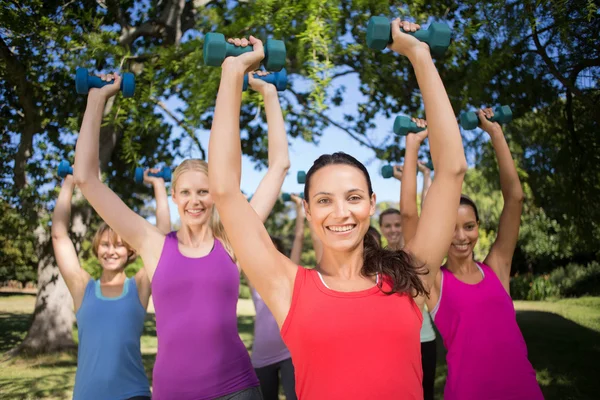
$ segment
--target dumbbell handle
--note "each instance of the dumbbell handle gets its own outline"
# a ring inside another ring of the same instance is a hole
[[[260,79],[268,83],[272,84],[276,87],[277,91],[285,91],[287,87],[287,73],[285,69],[281,69],[283,70],[277,72],[271,73],[267,75],[262,76],[255,73],[253,77],[257,79]],[[248,74],[244,75],[243,87],[243,91],[247,90],[249,83]]]

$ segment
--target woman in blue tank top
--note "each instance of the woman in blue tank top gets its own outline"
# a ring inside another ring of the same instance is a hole
[[[75,185],[72,175],[67,175],[62,185],[52,218],[52,238],[56,261],[62,275],[73,298],[78,326],[79,348],[73,400],[134,399],[139,400],[150,399],[151,394],[148,380],[143,366],[140,347],[140,340],[150,294],[150,283],[143,268],[133,278],[126,278],[124,268],[136,258],[135,252],[107,224],[102,224],[96,233],[92,245],[92,249],[102,268],[102,274],[99,280],[94,280],[80,265],[75,248],[68,235],[72,193]],[[159,229],[169,230],[170,224],[166,193],[163,179],[148,177],[146,170],[145,181],[153,184],[157,198],[157,217]]]

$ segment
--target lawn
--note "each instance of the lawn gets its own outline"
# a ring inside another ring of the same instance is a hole
[[[537,372],[538,379],[547,400],[596,399],[600,390],[600,381],[597,376],[596,360],[600,359],[600,296],[576,299],[565,299],[552,302],[515,302],[518,322],[528,345],[530,359]],[[76,354],[61,354],[28,358],[18,358],[0,363],[0,398],[5,400],[20,399],[70,399],[75,374]],[[9,350],[24,337],[30,322],[30,314],[35,300],[33,296],[15,296],[1,295],[0,300],[0,354]],[[150,378],[156,352],[156,336],[154,314],[148,314],[142,339],[142,350],[145,367]],[[238,324],[241,337],[247,347],[251,347],[253,327],[252,305],[250,300],[241,300],[238,307]],[[438,368],[436,382],[437,399],[441,399],[447,370],[445,363],[443,346],[438,339]]]

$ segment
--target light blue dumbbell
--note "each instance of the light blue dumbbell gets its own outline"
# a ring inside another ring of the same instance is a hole
[[[147,175],[154,177],[158,177],[162,178],[165,182],[169,182],[171,181],[172,173],[170,168],[166,167],[161,169],[158,173],[153,173],[151,172]],[[137,183],[142,183],[144,178],[144,168],[140,167],[136,167],[135,172],[134,181]]]

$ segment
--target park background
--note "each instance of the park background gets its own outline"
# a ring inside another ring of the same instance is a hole
[[[405,142],[391,131],[396,115],[425,117],[414,74],[407,60],[388,51],[373,51],[365,46],[366,23],[371,15],[400,16],[424,24],[442,20],[450,25],[454,36],[448,52],[435,60],[456,114],[486,105],[510,105],[515,119],[503,127],[526,194],[519,241],[513,262],[511,294],[539,381],[547,399],[593,399],[600,390],[596,365],[600,355],[600,270],[598,259],[600,232],[600,144],[599,135],[600,21],[597,0],[531,1],[414,1],[407,3],[361,0],[133,1],[2,0],[0,8],[0,277],[0,399],[70,398],[76,363],[76,328],[70,296],[54,262],[50,238],[50,220],[60,181],[55,171],[61,159],[73,162],[74,146],[87,98],[74,93],[74,70],[81,65],[93,72],[128,71],[136,73],[136,95],[130,100],[117,95],[107,106],[101,134],[100,160],[104,179],[130,207],[154,222],[151,188],[133,184],[134,167],[175,166],[185,158],[206,156],[220,69],[202,65],[203,34],[216,30],[230,37],[253,35],[286,40],[289,89],[280,94],[289,136],[291,169],[282,191],[302,192],[294,177],[298,170],[307,170],[320,154],[344,150],[367,164],[378,200],[378,212],[398,204],[400,182],[383,179],[379,169],[387,163],[402,163]],[[462,131],[469,168],[463,190],[478,203],[482,222],[476,255],[482,259],[493,242],[502,204],[496,159],[486,134],[480,130]],[[242,190],[251,195],[266,170],[267,145],[264,112],[257,93],[246,92],[240,122],[244,155]],[[72,233],[83,267],[97,277],[100,271],[90,249],[90,239],[100,220],[79,193],[74,196]],[[294,218],[290,205],[279,202],[267,224],[270,231],[291,246]],[[246,285],[242,283],[239,310],[240,334],[249,349],[252,341],[253,312]],[[154,315],[150,309],[142,342],[145,365],[150,376],[157,348]],[[307,230],[302,262],[308,266],[316,264]],[[437,393],[441,397],[446,371],[443,355],[438,362]],[[178,225],[176,209],[170,201],[173,227]],[[127,269],[132,274],[141,266],[140,260]],[[420,158],[427,160],[427,144],[423,145]]]

